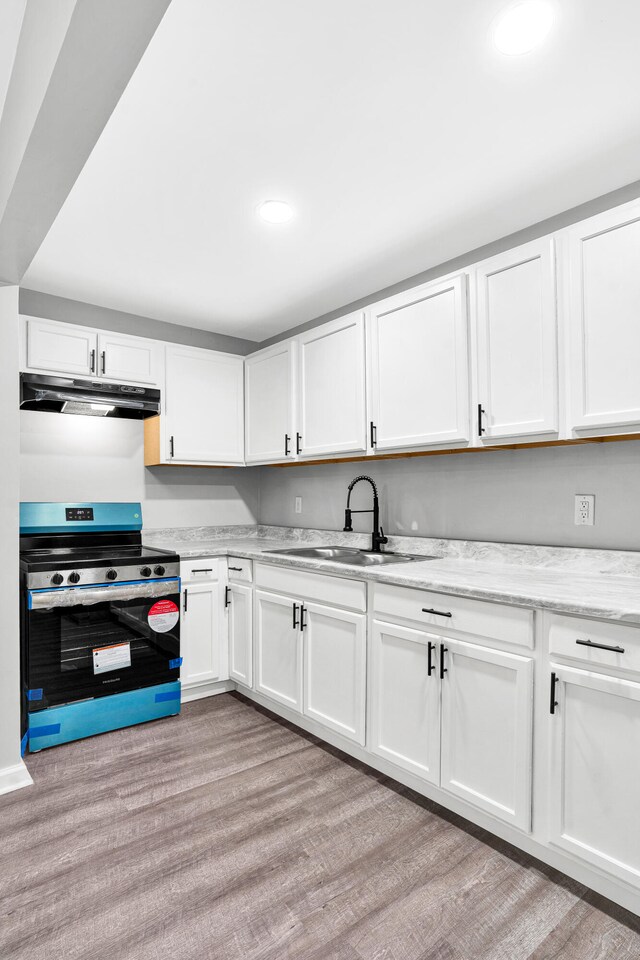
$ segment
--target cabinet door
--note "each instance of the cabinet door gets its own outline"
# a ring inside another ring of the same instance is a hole
[[[299,381],[298,452],[305,457],[313,457],[337,453],[365,451],[367,447],[366,416],[364,313],[357,312],[323,325],[303,334],[298,338],[299,350]]]
[[[183,660],[181,671],[181,679],[184,685],[188,685],[221,679],[220,612],[219,587],[217,582],[184,584],[182,592],[181,641],[181,653]]]
[[[141,338],[100,333],[98,338],[99,374],[109,380],[149,384],[157,384],[159,380],[159,368],[160,348],[154,342]]]
[[[466,276],[460,275],[450,280],[427,284],[384,301],[370,308],[367,341],[369,353],[372,427],[376,450],[418,447],[469,440],[467,313]]]
[[[243,358],[205,350],[171,347],[166,352],[165,429],[167,457],[178,462],[206,462],[228,464],[243,462]]]
[[[295,453],[294,419],[294,389],[296,344],[292,341],[287,341],[245,359],[245,449],[247,462],[277,462],[293,457]]]
[[[258,590],[255,595],[256,647],[256,673],[255,686],[256,690],[298,712],[302,712],[302,634],[299,627],[300,602],[295,600],[296,608],[294,613],[294,599]]]
[[[247,687],[251,687],[253,680],[252,660],[253,656],[252,613],[253,591],[251,586],[233,583],[228,586],[229,601],[227,606],[228,616],[229,646],[229,674],[232,679]]]
[[[640,684],[599,674],[552,664],[557,680],[555,691],[556,711],[549,719],[551,743],[550,785],[551,795],[551,842],[583,859],[636,886],[640,886],[640,833],[636,827],[640,800],[640,779],[638,775],[638,758],[640,750]]]
[[[422,632],[374,620],[372,634],[371,708],[370,715],[371,727],[370,748],[373,753],[438,786],[440,778],[440,683],[437,670],[438,637]]]
[[[97,333],[71,324],[44,320],[28,317],[26,321],[26,366],[32,369],[74,374],[78,376],[95,376],[97,372]]]
[[[366,618],[364,614],[351,613],[320,604],[305,602],[302,613],[304,625],[304,714],[355,742],[364,745],[365,740],[366,640]]]
[[[595,432],[606,433],[611,428],[640,424],[640,273],[640,203],[635,201],[570,228],[564,235],[569,273],[566,303],[569,324],[570,428],[577,429],[595,428]]]
[[[483,412],[481,422],[484,432],[479,439],[492,441],[496,438],[558,433],[557,370],[557,328],[553,239],[545,238],[509,251],[481,264],[475,271],[475,309],[478,391],[477,400]]]
[[[442,723],[441,786],[452,793],[503,820],[526,831],[530,831],[531,809],[532,726],[532,659],[446,638],[442,640],[441,653],[446,671],[442,683]]]

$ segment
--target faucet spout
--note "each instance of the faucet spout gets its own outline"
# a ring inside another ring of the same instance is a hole
[[[352,480],[348,487],[348,491],[347,502],[345,512],[345,524],[343,530],[347,532],[353,531],[352,522],[352,513],[373,513],[373,518],[372,545],[371,552],[381,552],[381,545],[388,543],[388,538],[384,536],[384,532],[379,525],[379,501],[377,487],[373,479],[365,475],[361,475]],[[371,510],[353,510],[350,506],[351,493],[354,487],[361,481],[366,481],[371,485],[373,493],[373,506]]]

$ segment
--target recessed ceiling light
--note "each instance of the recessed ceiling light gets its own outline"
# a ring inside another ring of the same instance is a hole
[[[524,0],[507,8],[496,20],[493,33],[494,43],[499,52],[511,56],[527,54],[544,41],[551,29],[554,19],[554,12],[551,4],[545,0]]]
[[[280,200],[267,200],[260,204],[258,208],[258,213],[261,218],[268,223],[277,224],[285,223],[291,220],[294,216],[294,212],[292,208],[286,201]]]

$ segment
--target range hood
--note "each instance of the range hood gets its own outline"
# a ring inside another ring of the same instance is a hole
[[[160,390],[155,388],[124,385],[100,381],[86,380],[22,373],[20,377],[20,408],[26,410],[129,419],[143,419],[160,414]]]

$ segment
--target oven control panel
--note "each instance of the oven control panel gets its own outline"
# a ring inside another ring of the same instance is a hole
[[[180,577],[180,560],[165,560],[162,565],[156,565],[152,570],[143,562],[115,567],[111,566],[52,571],[36,571],[27,573],[27,589],[32,590],[81,586],[100,585],[108,586],[113,583],[119,583]]]

